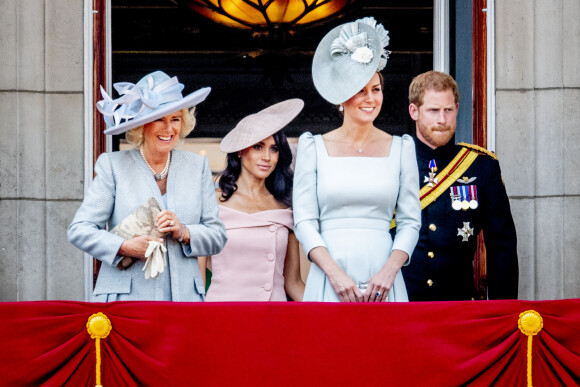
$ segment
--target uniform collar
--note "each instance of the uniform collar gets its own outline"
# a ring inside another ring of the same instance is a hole
[[[456,152],[455,137],[453,136],[449,142],[445,145],[441,147],[434,149],[431,148],[415,137],[415,144],[417,155],[422,158],[427,160],[432,159],[446,159],[455,156]]]

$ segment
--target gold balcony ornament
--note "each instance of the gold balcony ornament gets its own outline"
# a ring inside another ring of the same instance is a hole
[[[88,320],[86,325],[89,336],[90,335],[91,339],[95,339],[96,355],[96,387],[102,387],[101,382],[101,363],[100,344],[100,340],[106,338],[109,334],[112,329],[112,325],[110,321],[106,315],[100,312],[91,315]]]
[[[532,387],[532,342],[533,336],[537,335],[541,331],[543,327],[543,320],[540,314],[533,310],[527,310],[519,315],[518,323],[518,327],[522,333],[528,337],[527,348],[527,383],[528,387]]]
[[[339,13],[344,8],[358,0],[183,0],[196,12],[218,23],[231,27],[243,29],[252,29],[256,35],[267,34],[273,30],[290,31],[298,27],[305,26],[328,18]]]

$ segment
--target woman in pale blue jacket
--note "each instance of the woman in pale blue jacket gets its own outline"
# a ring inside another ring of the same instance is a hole
[[[104,99],[96,105],[107,123],[106,134],[118,134],[126,132],[127,141],[136,148],[126,151],[101,154],[95,165],[95,177],[68,230],[68,237],[71,243],[102,262],[93,294],[92,300],[102,302],[126,300],[186,301],[204,301],[205,292],[197,257],[216,254],[221,251],[226,241],[225,229],[218,216],[218,207],[214,192],[214,186],[207,158],[190,152],[174,150],[176,143],[186,137],[195,127],[194,109],[188,109],[203,101],[210,92],[210,88],[203,88],[185,97],[181,93],[183,85],[163,72],[157,71],[146,76],[135,85],[130,83],[118,83],[114,85],[121,96],[114,101],[102,90]],[[153,197],[162,209],[155,219],[156,231],[166,236],[162,238],[149,235],[135,235],[126,239],[109,231]],[[151,254],[151,247],[163,251],[167,262],[151,272],[151,264],[145,271],[146,256]]]

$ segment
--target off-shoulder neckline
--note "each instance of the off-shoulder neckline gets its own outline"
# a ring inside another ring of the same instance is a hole
[[[234,211],[240,213],[248,215],[255,215],[269,212],[276,211],[292,211],[292,209],[291,208],[277,209],[272,209],[254,212],[250,213],[232,208],[230,207],[219,204],[218,205],[219,207]]]

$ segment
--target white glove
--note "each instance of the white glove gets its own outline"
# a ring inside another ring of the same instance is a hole
[[[164,244],[157,241],[149,241],[149,245],[145,253],[145,257],[147,258],[146,262],[142,270],[145,271],[145,279],[153,278],[154,280],[161,273],[163,273],[166,265],[167,265],[166,256],[167,249]]]

